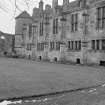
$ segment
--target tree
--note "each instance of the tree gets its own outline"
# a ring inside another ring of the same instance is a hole
[[[11,12],[14,18],[17,14],[18,14],[25,10],[30,11],[28,10],[32,9],[32,4],[36,4],[34,3],[38,1],[36,0],[0,0],[0,9],[5,12],[7,13]],[[11,10],[11,8],[12,8],[12,9]]]

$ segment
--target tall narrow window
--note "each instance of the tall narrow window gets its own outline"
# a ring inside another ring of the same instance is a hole
[[[78,41],[75,41],[75,50],[78,50]]]
[[[79,30],[78,29],[78,14],[75,14],[75,31]]]
[[[81,41],[77,42],[79,43],[78,46],[78,50],[81,50]]]
[[[95,40],[92,40],[92,41],[91,45],[93,50],[95,50]]]
[[[53,21],[53,34],[55,34],[55,18]]]
[[[102,50],[105,50],[105,39],[102,39]]]
[[[97,29],[101,29],[105,28],[105,7],[101,7],[97,8]]]
[[[72,14],[71,17],[71,31],[74,32],[78,30],[78,14]]]
[[[58,18],[57,18],[53,20],[53,34],[57,34],[58,32]]]
[[[74,47],[74,41],[71,41],[71,48],[73,51]]]
[[[96,40],[96,49],[99,50],[100,48],[100,41],[98,40]]]
[[[103,18],[102,16],[103,20],[102,22],[103,24],[103,28],[105,28],[105,7],[103,7]]]
[[[58,32],[58,17],[56,20],[56,26],[55,31],[56,29],[56,35]]]
[[[41,22],[40,25],[40,36],[44,35],[43,34],[43,22]]]
[[[32,34],[32,25],[29,25],[29,38],[31,38]]]
[[[74,15],[72,13],[71,20],[71,31],[74,31]]]
[[[50,42],[50,49],[51,51],[55,49],[55,43],[54,42]]]
[[[68,41],[68,50],[71,50],[71,41]]]
[[[60,42],[56,42],[56,50],[60,50]]]

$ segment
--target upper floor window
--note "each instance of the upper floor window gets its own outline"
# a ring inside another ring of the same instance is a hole
[[[97,29],[101,29],[105,28],[105,7],[101,7],[97,8],[97,26],[96,27]]]
[[[78,14],[76,13],[77,14],[72,14],[71,19],[71,31],[74,32],[78,30]]]
[[[29,38],[31,38],[32,34],[32,25],[29,25]]]
[[[43,34],[43,22],[41,22],[40,25],[40,36],[44,35]]]
[[[33,26],[32,30],[33,34],[37,33],[38,29],[37,31],[37,26]]]
[[[49,17],[46,13],[45,18],[45,23],[48,24],[49,22]]]
[[[53,20],[53,34],[57,34],[58,32],[58,18],[57,18]]]

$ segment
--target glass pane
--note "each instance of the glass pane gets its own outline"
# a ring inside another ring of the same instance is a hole
[[[102,50],[105,50],[105,39],[103,39],[102,42]]]

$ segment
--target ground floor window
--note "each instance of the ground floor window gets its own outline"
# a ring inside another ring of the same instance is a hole
[[[37,43],[37,51],[44,51],[44,43]]]
[[[50,42],[50,51],[55,50],[60,50],[60,42],[59,41],[57,42]]]
[[[95,40],[92,40],[91,43],[92,50],[93,48],[95,51]]]
[[[56,42],[56,50],[60,50],[60,42]]]
[[[50,42],[50,49],[51,51],[55,49],[55,42]]]
[[[81,41],[80,40],[78,41],[68,41],[68,50],[81,50]]]
[[[105,50],[105,39],[98,39],[96,40],[92,40],[91,43],[91,48],[94,50]]]
[[[105,39],[102,39],[102,50],[105,50]]]
[[[32,47],[31,49],[32,45],[31,47],[32,44],[27,44],[27,50],[30,51],[31,51]]]

